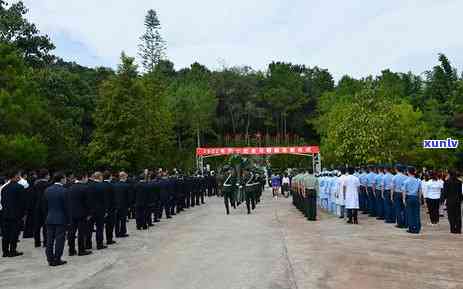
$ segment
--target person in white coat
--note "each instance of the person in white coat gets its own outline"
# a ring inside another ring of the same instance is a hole
[[[337,178],[337,182],[336,203],[336,214],[339,218],[343,219],[345,216],[345,202],[343,190],[345,178],[346,178],[346,171],[345,167],[340,169],[340,173],[341,175]]]
[[[319,177],[319,182],[320,190],[319,188],[320,194],[319,193],[320,202],[320,207],[323,209],[328,210],[328,194],[329,188],[328,177],[326,172],[323,172],[320,178]]]
[[[359,179],[353,175],[355,169],[351,168],[348,168],[346,177],[344,178],[343,185],[343,192],[345,199],[345,207],[347,210],[348,219],[347,224],[358,224],[358,220],[359,198],[359,193],[360,183]]]

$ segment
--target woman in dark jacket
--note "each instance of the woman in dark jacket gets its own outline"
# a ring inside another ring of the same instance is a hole
[[[457,234],[461,234],[462,225],[461,204],[463,200],[462,189],[462,183],[457,177],[455,171],[450,171],[448,179],[444,182],[443,195],[442,194],[443,201],[446,201],[448,217],[450,225],[450,229],[451,233]]]

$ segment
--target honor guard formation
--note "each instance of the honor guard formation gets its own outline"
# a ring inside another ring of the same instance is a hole
[[[226,178],[223,184],[223,195],[227,215],[230,214],[230,206],[232,206],[235,210],[241,203],[246,202],[247,214],[251,214],[251,210],[255,209],[256,204],[260,203],[261,198],[265,185],[265,177],[257,172],[250,171],[246,170],[242,172],[241,178],[238,178],[234,170],[229,170],[226,174]]]
[[[438,226],[440,217],[446,212],[450,227],[450,233],[461,234],[462,222],[461,205],[463,201],[462,184],[455,171],[441,172],[425,170],[418,173],[414,166],[394,165],[371,165],[359,168],[349,167],[331,171],[324,171],[316,176],[309,170],[294,176],[291,181],[291,190],[293,198],[293,203],[305,216],[308,220],[315,221],[317,205],[325,212],[343,219],[347,217],[347,224],[358,224],[360,213],[388,224],[392,224],[401,229],[406,229],[408,233],[419,234],[421,230],[422,218],[421,210],[424,209],[429,217],[429,226]]]
[[[45,247],[48,265],[55,266],[66,264],[62,259],[66,238],[69,256],[83,256],[91,254],[92,249],[103,250],[116,243],[116,239],[129,237],[127,226],[128,220],[135,220],[137,230],[146,230],[164,217],[168,219],[185,210],[205,203],[205,196],[215,195],[218,190],[218,184],[213,172],[206,175],[183,175],[175,169],[172,174],[162,170],[154,171],[145,170],[141,176],[131,178],[126,172],[96,172],[89,176],[85,173],[66,174],[58,172],[51,177],[47,169],[27,175],[12,170],[0,184],[1,198],[0,215],[3,257],[16,257],[24,254],[17,249],[21,233],[23,238],[33,238],[36,248]],[[255,202],[254,177],[241,185],[249,189],[253,207]]]

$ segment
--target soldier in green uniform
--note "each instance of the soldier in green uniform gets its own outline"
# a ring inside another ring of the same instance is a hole
[[[251,171],[247,171],[245,172],[244,181],[244,185],[243,189],[244,189],[247,212],[249,214],[251,213],[251,209],[254,210],[255,208],[255,195],[256,193],[254,189],[255,184],[254,183],[254,176]]]
[[[316,211],[316,206],[318,189],[319,185],[318,184],[318,180],[314,175],[312,169],[309,169],[304,176],[303,184],[305,197],[306,208],[307,212],[306,215],[308,220],[312,221],[316,221],[317,212]]]
[[[223,186],[223,192],[224,202],[226,210],[226,214],[229,215],[229,205],[232,205],[236,210],[235,196],[238,189],[237,182],[237,178],[235,172],[231,170],[227,172],[225,180]]]
[[[299,174],[295,176],[294,176],[292,180],[292,191],[293,203],[295,207],[305,214],[305,211],[303,207],[303,199],[301,193],[301,186],[302,176],[303,175]]]

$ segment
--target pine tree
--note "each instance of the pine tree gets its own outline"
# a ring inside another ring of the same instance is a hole
[[[150,72],[154,70],[154,68],[159,62],[165,58],[165,54],[166,46],[165,42],[162,37],[160,32],[161,28],[160,22],[158,18],[155,10],[151,9],[148,12],[145,18],[145,33],[140,37],[141,43],[139,46],[139,55],[141,59],[142,65],[145,71]]]

